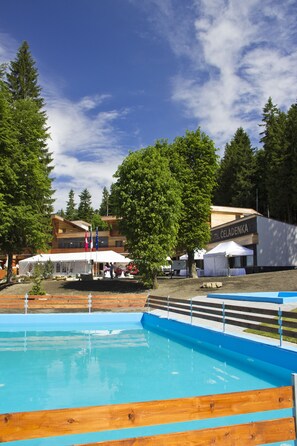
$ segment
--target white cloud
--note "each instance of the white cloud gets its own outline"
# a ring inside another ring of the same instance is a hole
[[[73,189],[76,195],[76,202],[79,202],[78,194],[87,187],[92,196],[94,208],[98,208],[101,200],[101,193],[104,186],[109,187],[113,180],[113,175],[124,156],[120,142],[120,134],[116,126],[116,121],[126,115],[127,110],[96,111],[103,101],[110,96],[106,95],[83,98],[76,103],[62,97],[47,95],[47,106],[48,122],[50,127],[51,139],[49,143],[49,148],[53,155],[55,167],[53,173],[55,177],[54,186],[57,190],[55,208],[57,210],[65,207],[70,189]]]
[[[15,56],[18,46],[19,46],[15,40],[9,35],[5,33],[0,33],[0,64],[5,63],[9,63],[13,58],[14,60]]]
[[[235,0],[198,0],[194,2],[196,7],[196,19],[194,23],[196,38],[192,42],[192,55],[196,55],[198,47],[201,52],[194,72],[179,74],[172,81],[172,99],[183,106],[188,116],[197,120],[197,124],[215,140],[217,146],[223,148],[239,126],[243,126],[250,134],[254,142],[258,143],[258,136],[262,110],[269,96],[281,107],[287,109],[296,99],[296,64],[297,60],[295,24],[296,10],[296,2],[279,3],[275,0],[267,0],[264,6],[262,0],[250,0],[246,2]],[[172,43],[172,34],[167,40]],[[174,44],[171,50],[176,53]],[[295,12],[290,8],[295,7]]]

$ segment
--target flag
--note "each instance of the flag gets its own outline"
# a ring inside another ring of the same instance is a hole
[[[92,230],[92,226],[88,229],[90,229],[90,233],[89,244],[90,251],[94,250],[93,249],[93,243]]]
[[[96,234],[95,243],[95,247],[96,251],[98,251],[99,245],[99,238],[98,231],[98,227],[96,227]]]
[[[86,231],[85,234],[85,251],[87,251],[89,246],[88,239],[88,235]]]

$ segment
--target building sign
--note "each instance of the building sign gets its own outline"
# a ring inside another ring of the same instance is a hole
[[[252,218],[241,222],[239,219],[236,223],[232,223],[220,228],[213,228],[211,231],[211,243],[232,239],[250,234],[257,232],[257,217]]]

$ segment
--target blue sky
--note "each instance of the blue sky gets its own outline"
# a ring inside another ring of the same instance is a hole
[[[74,189],[78,203],[78,194],[86,187],[92,193],[94,208],[99,208],[103,186],[109,187],[116,169],[128,152],[153,144],[158,138],[166,138],[170,141],[185,133],[186,129],[195,130],[198,126],[213,139],[220,154],[238,127],[242,126],[248,133],[254,145],[259,147],[259,126],[263,107],[270,96],[279,107],[285,110],[296,101],[297,71],[297,0],[160,0],[1,0],[0,29],[0,63],[12,60],[23,40],[27,40],[39,72],[39,82],[43,89],[51,135],[49,147],[53,153],[56,196],[55,210],[66,207],[69,190]]]

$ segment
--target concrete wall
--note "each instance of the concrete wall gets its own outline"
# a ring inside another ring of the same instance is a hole
[[[297,266],[297,226],[284,223],[263,217],[257,216],[257,229],[259,236],[259,242],[257,246],[257,266],[263,266],[280,267]]]

